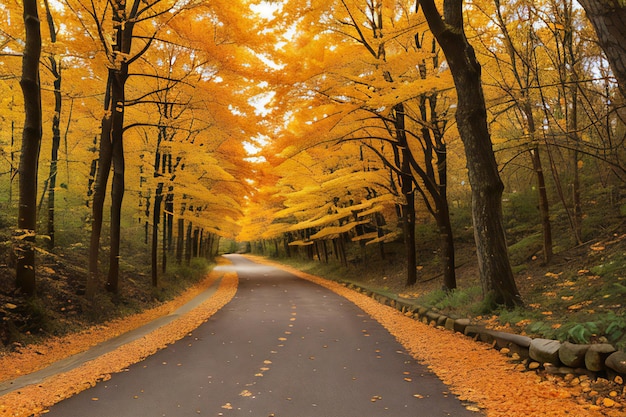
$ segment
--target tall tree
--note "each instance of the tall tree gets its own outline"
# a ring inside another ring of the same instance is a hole
[[[479,36],[494,67],[487,75],[497,90],[496,108],[492,111],[500,118],[506,118],[510,116],[518,128],[521,145],[530,158],[537,185],[538,203],[543,240],[543,254],[544,262],[549,263],[553,256],[552,227],[550,220],[550,209],[541,154],[543,150],[540,146],[541,135],[536,126],[536,121],[541,117],[535,113],[539,100],[536,94],[539,78],[536,73],[535,55],[533,51],[537,46],[537,37],[532,27],[536,24],[536,13],[528,2],[517,3],[513,8],[503,6],[500,0],[489,0],[483,6],[479,2],[472,4],[499,29],[500,36]],[[484,32],[486,24],[482,21],[482,28],[475,28]],[[507,101],[502,103],[503,94]]]
[[[442,49],[453,77],[458,97],[457,111],[455,115],[460,136],[464,144],[470,183],[472,190],[472,213],[480,276],[485,302],[502,305],[513,306],[523,304],[515,282],[509,258],[502,218],[502,194],[504,187],[500,177],[494,154],[487,122],[486,108],[481,78],[481,67],[465,34],[464,25],[463,0],[443,0],[443,16],[439,11],[433,0],[418,0],[417,7],[421,6],[430,28]]]
[[[24,98],[24,114],[25,114],[19,170],[19,201],[17,243],[15,250],[17,259],[16,266],[16,285],[25,294],[34,295],[36,291],[35,258],[35,234],[37,215],[37,185],[39,158],[42,136],[42,112],[39,70],[41,51],[41,32],[37,0],[24,0],[23,16],[25,28],[25,42],[22,65],[22,76],[20,82]]]
[[[156,22],[156,18],[168,14],[178,3],[169,2],[163,6],[159,0],[145,2],[135,0],[128,6],[125,0],[116,0],[110,3],[110,17],[113,34],[107,34],[103,21],[107,15],[109,2],[101,11],[93,2],[84,9],[94,21],[97,31],[96,36],[101,42],[109,62],[107,83],[104,106],[104,116],[101,124],[100,147],[94,191],[92,217],[92,229],[90,245],[89,275],[87,285],[88,298],[93,298],[98,280],[98,264],[100,240],[103,220],[104,202],[111,168],[114,174],[111,184],[111,207],[109,269],[106,284],[107,290],[114,293],[118,291],[119,272],[121,211],[125,186],[125,163],[123,143],[124,121],[126,98],[126,83],[129,77],[129,66],[142,57],[151,45],[162,27],[163,22]],[[153,21],[154,25],[147,28],[149,35],[140,37],[142,42],[141,47],[133,49],[133,43],[136,38],[134,32],[136,25],[148,21]],[[114,39],[112,44],[106,39]]]
[[[626,5],[623,0],[578,0],[584,9],[597,34],[600,45],[604,51],[608,60],[614,75],[618,82],[619,88],[623,97],[626,98]]]
[[[47,224],[48,246],[52,249],[55,245],[55,204],[56,188],[58,173],[58,157],[61,140],[61,132],[60,128],[62,101],[61,87],[62,83],[62,60],[52,52],[48,57],[48,69],[54,78],[53,82],[55,103],[52,124],[52,143],[49,176],[47,180],[48,190],[47,214],[48,218]],[[48,0],[44,0],[46,19],[50,34],[50,42],[54,45],[57,41],[57,33],[55,24]]]

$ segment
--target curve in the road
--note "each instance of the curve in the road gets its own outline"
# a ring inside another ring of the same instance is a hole
[[[476,416],[475,412],[468,411],[426,367],[420,364],[379,324],[352,303],[328,290],[277,268],[257,264],[242,256],[232,255],[230,259],[239,277],[238,290],[233,300],[187,337],[90,389],[52,407],[47,416],[133,417],[146,416],[230,416],[281,417]]]

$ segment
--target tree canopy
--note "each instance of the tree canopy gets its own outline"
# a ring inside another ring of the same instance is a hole
[[[445,288],[455,288],[454,208],[473,206],[473,223],[462,226],[474,230],[485,296],[509,306],[519,302],[508,258],[501,194],[525,193],[538,201],[536,223],[542,229],[544,261],[549,262],[553,252],[552,224],[569,227],[572,246],[586,239],[584,196],[605,197],[619,210],[626,171],[623,142],[625,137],[621,69],[615,53],[615,33],[602,35],[597,1],[523,0],[503,3],[497,0],[458,1],[316,0],[263,1],[117,0],[49,0],[38,3],[41,26],[40,89],[42,110],[40,155],[26,162],[38,172],[27,207],[37,206],[37,221],[16,226],[30,236],[48,236],[50,247],[79,243],[90,248],[88,291],[92,296],[103,286],[115,293],[125,240],[151,246],[153,283],[157,285],[157,258],[165,269],[169,253],[180,263],[222,238],[245,242],[282,242],[285,250],[304,251],[321,259],[333,253],[347,263],[344,245],[378,246],[383,257],[385,242],[404,241],[408,262],[407,285],[416,282],[415,233],[417,224],[433,222],[439,235]],[[28,94],[18,88],[23,69],[33,69],[31,44],[21,2],[11,0],[0,5],[0,191],[0,204],[16,212],[24,196],[15,192],[29,181],[17,164],[33,131]],[[613,5],[622,16],[624,5]]]

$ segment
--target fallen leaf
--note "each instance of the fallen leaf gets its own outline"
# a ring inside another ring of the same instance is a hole
[[[615,406],[615,401],[609,398],[604,398],[602,401],[602,405],[605,407],[609,408]]]

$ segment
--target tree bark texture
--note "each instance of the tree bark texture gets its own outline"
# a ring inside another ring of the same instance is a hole
[[[22,63],[22,75],[20,83],[24,98],[24,110],[25,114],[19,170],[19,192],[18,229],[16,236],[15,252],[16,256],[16,286],[22,292],[29,295],[34,295],[36,291],[35,258],[35,234],[37,215],[37,174],[42,135],[42,117],[41,96],[39,72],[39,62],[41,54],[41,32],[38,11],[38,2],[34,0],[23,0],[23,15],[26,33],[26,37]]]
[[[185,233],[184,224],[184,218],[179,218],[177,222],[177,236],[176,253],[175,257],[177,266],[182,264],[184,250]]]
[[[159,183],[157,186],[156,193],[154,199],[155,201],[152,218],[152,228],[151,251],[151,268],[152,286],[157,288],[158,282],[158,235],[161,210],[161,206],[163,198],[162,189],[163,191],[163,183]]]
[[[622,97],[626,98],[626,5],[623,0],[578,0],[595,30],[599,40],[599,44],[605,53],[615,77],[616,77]]]
[[[86,289],[86,297],[93,301],[99,281],[98,269],[100,237],[101,237],[106,189],[109,177],[112,157],[112,144],[110,138],[112,126],[112,119],[110,113],[105,113],[101,123],[101,134],[97,166],[97,172],[94,184],[92,207],[92,227],[90,240],[89,263],[89,271]]]
[[[48,58],[50,66],[50,71],[54,78],[53,84],[54,88],[55,108],[52,123],[52,143],[50,167],[49,178],[47,231],[48,239],[48,246],[51,250],[55,245],[55,198],[56,184],[58,169],[58,152],[60,145],[60,122],[62,101],[61,90],[61,85],[62,81],[61,74],[61,59],[52,54]],[[56,30],[53,17],[50,9],[48,0],[44,0],[46,19],[50,34],[50,40],[52,44],[56,43]]]
[[[553,255],[553,248],[551,226],[549,210],[549,205],[546,188],[544,173],[538,146],[530,150],[531,158],[537,181],[539,201],[539,207],[542,227],[543,245],[543,257],[546,264],[551,262]]]
[[[457,110],[455,115],[460,136],[464,144],[470,183],[472,190],[472,211],[479,269],[484,298],[487,303],[510,306],[519,305],[522,301],[516,285],[510,263],[502,219],[502,194],[504,187],[500,178],[487,124],[486,109],[481,81],[481,69],[474,52],[464,33],[463,20],[462,0],[444,0],[444,20],[437,9],[433,0],[419,0],[430,28],[443,50],[455,84],[458,98]]]
[[[52,144],[49,177],[48,206],[47,232],[49,239],[49,248],[54,248],[55,244],[55,195],[58,172],[58,154],[61,140],[60,125],[60,120],[62,104],[61,87],[62,78],[61,77],[61,60],[53,56],[49,56],[49,61],[54,79],[54,86],[55,108],[52,123]]]

